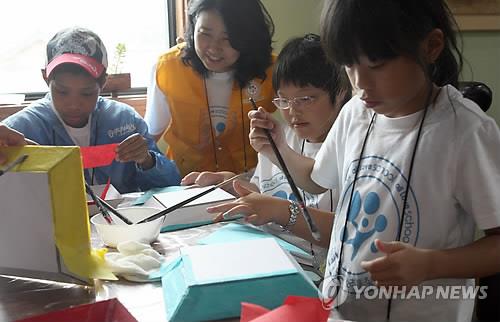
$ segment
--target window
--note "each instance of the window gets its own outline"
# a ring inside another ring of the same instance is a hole
[[[131,72],[132,87],[144,87],[148,85],[151,68],[157,57],[170,46],[169,33],[169,8],[172,0],[151,0],[143,1],[121,0],[87,0],[83,2],[76,2],[64,0],[28,0],[26,1],[2,1],[0,5],[2,16],[0,20],[0,30],[2,30],[2,45],[0,49],[0,93],[47,92],[47,86],[43,80],[40,71],[45,65],[45,45],[54,34],[61,29],[73,26],[83,26],[99,34],[107,49],[109,66],[113,64],[115,48],[118,43],[124,43],[127,49],[122,68],[123,72]]]

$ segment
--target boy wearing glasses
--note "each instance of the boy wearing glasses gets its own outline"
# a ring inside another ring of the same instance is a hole
[[[278,96],[273,101],[288,125],[284,127],[283,135],[291,148],[304,155],[313,158],[322,144],[342,107],[351,97],[350,86],[342,71],[328,63],[317,35],[309,34],[303,37],[289,40],[280,53],[273,69],[273,86]],[[236,192],[243,196],[253,191],[260,192],[262,196],[279,197],[277,198],[266,198],[267,203],[248,203],[246,207],[268,207],[273,210],[271,203],[282,203],[284,198],[289,204],[290,220],[283,228],[274,224],[265,225],[267,229],[303,249],[312,252],[317,267],[326,255],[327,238],[322,239],[321,247],[313,246],[310,242],[289,233],[288,231],[295,231],[294,226],[298,210],[298,205],[283,171],[264,156],[259,154],[256,168],[250,185],[246,184],[244,189],[239,183],[235,183]],[[325,218],[329,223],[325,225],[317,223],[321,230],[331,228],[333,221],[332,214],[337,202],[336,192],[330,190],[317,196],[299,189],[307,206],[325,211]],[[195,183],[201,185],[214,184],[235,174],[227,172],[204,172],[192,177],[187,176],[182,180],[186,184]],[[252,129],[249,140],[267,140],[267,137],[258,137]],[[208,211],[216,213],[220,208],[216,206]],[[238,206],[233,209],[235,213],[239,210],[245,210]],[[231,208],[229,204],[224,204],[225,209]],[[329,231],[321,236],[331,236]]]

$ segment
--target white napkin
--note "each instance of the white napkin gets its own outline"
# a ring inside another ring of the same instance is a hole
[[[154,279],[149,279],[148,276],[159,269],[163,261],[163,257],[149,245],[140,243],[135,241],[126,241],[117,245],[118,252],[105,253],[106,262],[112,271],[114,273],[132,281],[151,281]]]

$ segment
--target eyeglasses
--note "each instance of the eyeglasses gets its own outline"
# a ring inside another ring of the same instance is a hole
[[[300,107],[308,105],[312,103],[315,99],[315,97],[309,96],[304,96],[302,97],[296,97],[288,99],[289,98],[280,98],[282,97],[274,98],[272,101],[277,108],[280,109],[287,109],[293,106],[296,107]]]

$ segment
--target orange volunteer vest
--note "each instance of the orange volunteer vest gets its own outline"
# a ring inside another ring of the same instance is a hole
[[[228,171],[239,173],[256,167],[257,159],[256,153],[250,145],[248,136],[249,132],[249,120],[247,114],[253,108],[248,98],[253,96],[258,106],[264,107],[268,112],[272,112],[276,109],[272,103],[274,93],[272,87],[272,65],[266,72],[266,80],[254,79],[243,90],[234,82],[230,100],[225,131],[215,138],[215,130],[211,128],[204,81],[202,77],[194,70],[190,66],[186,66],[181,59],[182,44],[172,48],[158,60],[156,74],[156,80],[159,88],[166,96],[170,110],[171,120],[162,138],[168,145],[165,155],[175,161],[183,176],[193,171]]]

